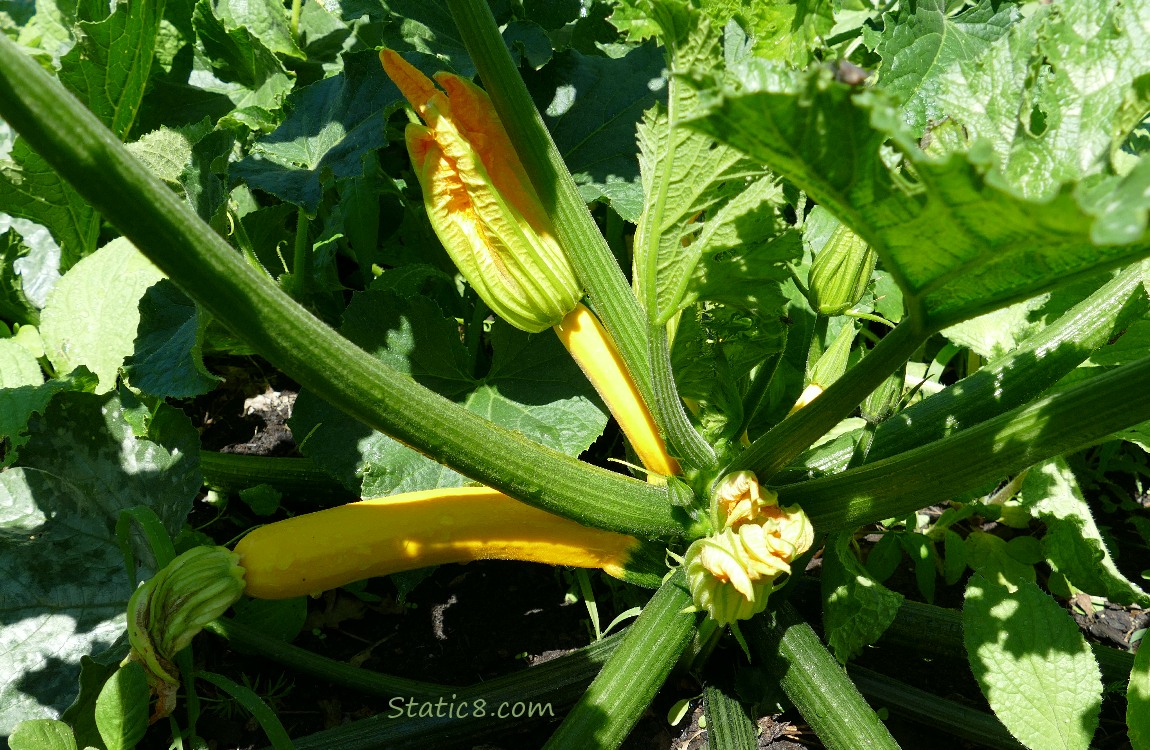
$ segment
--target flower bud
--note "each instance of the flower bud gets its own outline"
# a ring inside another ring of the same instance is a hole
[[[840,315],[862,299],[875,267],[877,258],[875,253],[865,241],[844,224],[839,224],[823,247],[816,255],[808,276],[808,283],[811,303],[817,312],[823,315]]]
[[[434,77],[443,90],[391,49],[379,53],[386,72],[427,125],[409,124],[406,131],[407,147],[423,192],[425,205],[431,225],[463,276],[492,311],[514,326],[529,332],[539,332],[560,322],[582,297],[582,290],[567,257],[556,238],[552,222],[537,195],[486,93],[466,80],[444,72]]]

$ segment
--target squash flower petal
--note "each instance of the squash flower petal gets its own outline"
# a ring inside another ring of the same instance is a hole
[[[411,123],[406,130],[406,141],[432,227],[462,274],[494,313],[513,325],[529,332],[539,332],[560,322],[580,300],[583,292],[567,257],[556,238],[554,228],[485,92],[470,82],[449,73],[438,73],[433,82],[391,49],[380,52],[384,69],[426,124]]]

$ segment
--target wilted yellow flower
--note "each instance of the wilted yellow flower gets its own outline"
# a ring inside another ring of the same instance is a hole
[[[140,663],[145,669],[150,688],[158,697],[154,718],[169,715],[174,708],[180,673],[174,663],[176,654],[188,646],[204,625],[220,616],[241,597],[244,591],[244,569],[238,565],[239,556],[226,548],[198,546],[184,552],[135,590],[128,602],[128,637],[131,651],[126,659]]]
[[[434,77],[443,90],[391,49],[379,53],[385,71],[427,125],[409,124],[406,131],[407,147],[423,191],[425,205],[432,227],[464,277],[492,311],[514,326],[530,332],[539,332],[560,322],[582,297],[582,290],[567,257],[555,238],[555,231],[486,93],[461,77],[442,72]]]

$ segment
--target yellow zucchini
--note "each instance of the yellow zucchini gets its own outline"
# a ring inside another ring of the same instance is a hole
[[[586,306],[580,303],[554,328],[560,339],[587,377],[614,416],[644,466],[657,474],[669,476],[682,473],[678,462],[668,454],[665,443],[650,413],[612,341],[595,316]]]
[[[240,541],[235,549],[245,570],[246,594],[261,599],[282,599],[318,593],[366,578],[446,563],[488,559],[510,559],[587,568],[599,568],[616,577],[646,585],[657,585],[660,572],[654,562],[662,559],[634,537],[584,526],[522,503],[487,487],[466,487],[413,492],[386,498],[370,499],[296,517],[257,528]]]

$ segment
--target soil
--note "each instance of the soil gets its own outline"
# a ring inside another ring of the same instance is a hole
[[[294,644],[337,659],[395,676],[461,686],[480,683],[591,643],[594,634],[587,608],[573,594],[576,589],[570,572],[529,564],[495,561],[439,567],[403,598],[390,579],[374,579],[354,595],[342,589],[308,601],[308,620]],[[387,701],[293,674],[265,660],[236,653],[208,635],[197,640],[197,659],[207,668],[249,684],[273,706],[291,737],[296,738],[387,711]],[[199,419],[203,443],[207,449],[263,455],[297,455],[286,422],[297,386],[274,374],[264,381],[229,390],[223,388],[184,406]],[[672,676],[622,747],[632,750],[703,750],[708,732],[702,726],[701,686],[695,676]],[[987,706],[966,665],[924,657],[915,650],[880,646],[866,650],[856,663],[983,712]],[[230,701],[214,701],[209,685],[203,687],[206,710],[197,728],[213,750],[263,747],[267,742],[260,728]],[[1074,612],[1087,636],[1127,649],[1132,632],[1150,625],[1150,613],[1109,605],[1102,611]],[[760,750],[789,750],[823,747],[793,708],[760,718]],[[977,747],[892,714],[886,724],[902,747],[953,750]],[[626,587],[599,573],[591,577],[604,627],[618,613],[643,602],[648,593]],[[470,747],[487,750],[541,747],[557,724],[557,719],[535,724]],[[222,540],[257,520],[243,515],[243,507],[220,518],[217,510],[200,503],[191,523]],[[745,658],[739,649],[723,645],[708,662],[706,679],[739,686]],[[1109,750],[1130,747],[1114,728],[1125,725],[1116,701],[1108,701],[1094,747]],[[162,722],[139,747],[167,747],[171,729]],[[668,712],[682,699],[693,699],[689,711],[675,727],[668,723]],[[609,455],[619,436],[608,433],[592,449],[592,455]],[[915,597],[914,577],[887,584]],[[943,606],[961,606],[961,599],[949,601],[955,591],[939,591]],[[782,697],[757,695],[766,706]],[[818,575],[817,561],[808,573]]]

